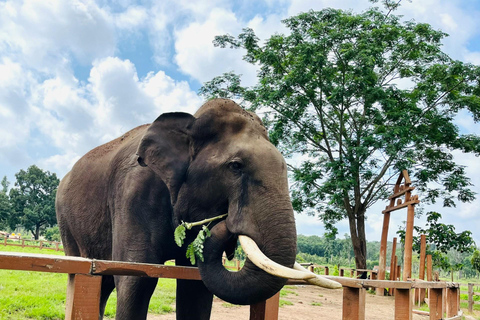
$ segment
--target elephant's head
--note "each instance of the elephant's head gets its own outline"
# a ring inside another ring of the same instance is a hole
[[[211,292],[230,303],[249,304],[264,300],[275,294],[287,281],[263,271],[248,259],[240,272],[228,272],[222,265],[222,255],[224,251],[231,255],[236,245],[238,236],[250,237],[268,258],[285,267],[292,268],[295,262],[296,248],[296,231],[293,211],[289,196],[286,164],[282,156],[269,141],[266,130],[261,121],[255,114],[245,111],[231,100],[217,99],[208,102],[201,107],[194,116],[184,113],[170,113],[161,115],[147,130],[138,149],[138,160],[141,165],[148,166],[160,176],[169,189],[174,210],[174,226],[182,221],[191,222],[228,213],[227,217],[212,228],[212,236],[205,241],[204,262],[198,262],[202,279]],[[270,269],[269,261],[264,269]]]

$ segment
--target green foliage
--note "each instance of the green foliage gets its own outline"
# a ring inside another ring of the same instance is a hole
[[[10,202],[10,199],[7,193],[8,182],[6,180],[7,177],[4,177],[2,181],[2,186],[3,184],[4,186],[2,190],[0,190],[0,229],[4,229],[8,226],[8,222],[10,219],[11,214],[12,216],[12,206]],[[3,181],[7,182],[6,186]]]
[[[446,34],[424,23],[417,23],[392,14],[400,2],[382,1],[385,9],[373,8],[359,14],[330,8],[300,14],[282,21],[289,30],[288,35],[276,34],[261,43],[252,29],[247,28],[237,37],[226,35],[215,37],[214,45],[222,47],[245,49],[244,60],[259,67],[257,84],[251,88],[240,87],[240,77],[232,73],[217,77],[203,86],[198,92],[208,98],[220,96],[242,97],[245,106],[254,110],[261,109],[265,115],[264,121],[270,132],[270,139],[285,155],[302,154],[303,163],[292,168],[292,202],[296,210],[319,215],[332,236],[338,231],[334,224],[345,217],[349,220],[353,245],[358,267],[365,267],[365,211],[376,202],[389,196],[392,181],[400,170],[407,169],[422,197],[423,203],[433,203],[442,198],[444,206],[454,206],[456,201],[468,202],[474,199],[470,181],[463,167],[455,163],[452,156],[454,149],[480,155],[480,136],[461,134],[453,119],[460,110],[468,110],[477,122],[480,118],[480,67],[453,60],[441,50],[441,43]]]
[[[13,229],[17,225],[21,225],[31,232],[35,239],[38,239],[42,228],[47,226],[56,224],[55,205],[55,198],[59,180],[55,174],[48,171],[44,171],[33,164],[26,171],[22,170],[15,174],[16,180],[14,186],[10,191],[10,201],[12,208],[12,212],[9,223]]]
[[[334,265],[334,268],[332,274],[334,276],[339,276],[339,270],[337,265]]]
[[[60,242],[61,240],[61,238],[59,228],[58,226],[53,226],[55,227],[48,228],[45,230],[44,235],[46,240],[51,241],[55,241]]]
[[[480,272],[480,252],[479,250],[475,250],[471,258],[471,264],[474,270],[477,270],[475,271]]]
[[[196,260],[197,258],[204,262],[203,251],[204,243],[207,238],[211,236],[211,233],[207,226],[203,225],[201,230],[198,233],[194,241],[190,243],[187,247],[186,252],[186,256],[190,261],[192,265],[196,265]],[[190,226],[188,226],[188,223],[182,222],[175,230],[174,235],[176,244],[180,247],[182,246],[186,237],[186,229],[190,229]]]
[[[183,245],[185,237],[186,237],[186,229],[184,225],[182,224],[175,229],[174,236],[175,243],[180,247]]]
[[[470,254],[475,248],[475,244],[471,232],[467,230],[456,234],[454,225],[449,225],[439,222],[442,216],[437,212],[432,211],[427,213],[427,218],[426,229],[419,226],[413,226],[418,235],[425,234],[427,243],[427,254],[432,254],[432,261],[435,266],[443,270],[451,272],[461,270],[464,266],[463,258],[459,254],[463,253]],[[413,250],[420,253],[420,236],[413,236]],[[400,242],[405,243],[405,230],[400,230],[396,232],[400,237]]]
[[[204,261],[203,252],[204,245],[203,245],[206,239],[207,238],[211,236],[210,230],[209,230],[207,226],[202,226],[202,227],[194,241],[190,244],[189,245],[187,249],[187,256],[190,260],[192,265],[195,265],[196,262],[196,258],[200,259],[202,262]]]

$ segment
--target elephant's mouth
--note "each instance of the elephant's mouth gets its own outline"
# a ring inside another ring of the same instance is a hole
[[[327,288],[336,289],[341,288],[341,284],[335,281],[330,280],[315,274],[309,271],[296,262],[295,263],[293,268],[286,267],[268,258],[260,249],[253,239],[245,235],[231,234],[227,228],[226,228],[229,235],[224,244],[224,252],[229,260],[233,259],[238,239],[243,250],[247,258],[258,268],[270,274],[281,278],[299,280],[304,280],[312,284]],[[221,223],[226,223],[222,221]]]

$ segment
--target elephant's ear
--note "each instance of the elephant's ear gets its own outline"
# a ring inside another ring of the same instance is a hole
[[[177,113],[165,113],[158,117],[149,127],[143,137],[137,150],[138,162],[141,166],[147,166],[160,176],[167,186],[170,192],[171,200],[172,204],[175,204],[180,187],[184,181],[186,173],[190,160],[190,129],[195,120],[191,114],[175,112]]]

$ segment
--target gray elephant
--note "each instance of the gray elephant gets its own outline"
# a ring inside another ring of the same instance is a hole
[[[230,100],[216,99],[204,104],[193,116],[186,113],[165,113],[151,124],[138,127],[118,138],[94,149],[81,158],[59,184],[56,202],[57,217],[66,254],[91,258],[161,264],[174,258],[177,265],[191,265],[185,256],[186,245],[180,248],[174,243],[174,230],[182,221],[191,222],[228,213],[227,217],[211,225],[211,237],[204,242],[204,261],[197,262],[203,281],[177,280],[176,307],[178,319],[210,319],[213,293],[228,302],[239,304],[252,304],[269,298],[282,288],[287,278],[293,277],[289,272],[294,265],[296,252],[296,228],[287,185],[287,168],[283,157],[269,141],[265,127],[256,115],[246,111]],[[102,283],[100,309],[102,318],[106,302],[113,289],[117,289],[117,319],[145,319],[150,299],[158,279],[132,276],[103,276]],[[239,237],[250,247],[258,247],[268,257],[252,258],[256,253],[246,252],[249,257],[240,272],[229,272],[222,265],[222,252],[232,257]],[[186,243],[192,242],[196,231],[187,231]],[[269,274],[256,265],[268,270],[279,269]]]

